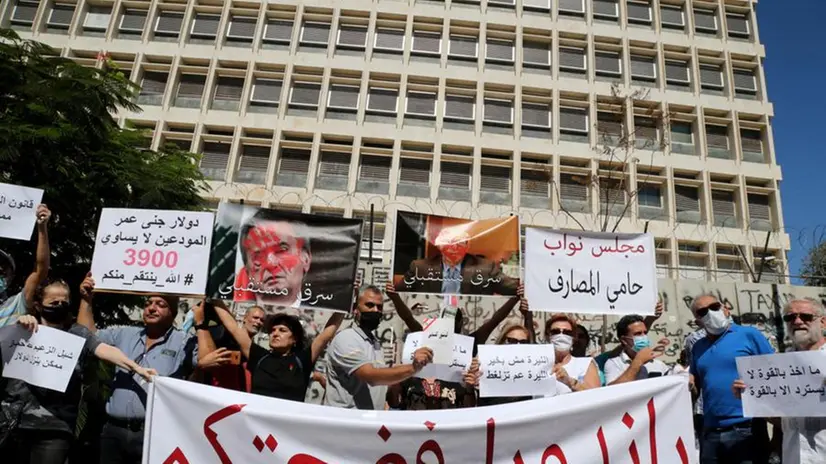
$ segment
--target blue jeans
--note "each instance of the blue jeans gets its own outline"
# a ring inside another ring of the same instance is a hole
[[[766,464],[768,460],[768,449],[769,441],[765,422],[761,420],[754,420],[726,428],[714,429],[704,428],[700,449],[700,464]]]

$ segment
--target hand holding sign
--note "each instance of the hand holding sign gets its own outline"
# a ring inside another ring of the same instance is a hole
[[[36,222],[41,227],[46,227],[51,214],[46,205],[40,205],[43,195],[43,190],[30,188],[14,185],[0,183],[0,237],[4,237],[21,240],[28,240],[31,236],[31,232]]]

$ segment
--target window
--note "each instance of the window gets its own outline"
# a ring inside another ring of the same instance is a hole
[[[728,37],[739,38],[744,38],[748,39],[750,36],[750,29],[748,15],[744,13],[743,14],[735,13],[726,13],[726,18],[728,33]]]
[[[625,188],[620,180],[614,179],[601,179],[599,186],[599,196],[600,210],[604,213],[616,216],[621,214],[625,209],[627,198]]]
[[[560,131],[563,133],[572,133],[578,135],[588,135],[588,117],[587,110],[583,108],[578,108],[560,107]]]
[[[281,150],[278,163],[278,175],[276,181],[278,185],[286,186],[301,187],[306,185],[306,178],[309,170],[310,152],[309,150],[285,148]]]
[[[158,106],[162,105],[165,90],[169,75],[165,72],[156,72],[148,71],[144,73],[141,83],[141,90],[137,100],[138,105],[151,105]]]
[[[413,196],[421,196],[425,197],[429,196],[429,184],[431,169],[431,164],[429,160],[420,159],[402,158],[400,164],[398,195]]]
[[[663,28],[684,30],[685,26],[685,18],[683,8],[682,6],[669,5],[661,4],[661,23]]]
[[[445,99],[445,119],[461,120],[466,121],[473,121],[475,118],[475,98],[470,96],[447,95]]]
[[[313,83],[295,82],[290,89],[289,102],[289,106],[300,107],[305,107],[313,109],[317,108],[320,94],[320,85]]]
[[[255,78],[252,88],[251,97],[251,106],[266,107],[276,107],[279,105],[283,82],[282,80],[259,78]]]
[[[720,227],[738,227],[735,211],[734,195],[733,192],[728,191],[712,190],[712,208],[714,216],[714,225]]]
[[[656,82],[657,75],[656,68],[656,57],[637,55],[631,55],[630,59],[631,73],[632,79],[647,82]]]
[[[360,89],[358,86],[354,86],[335,84],[331,84],[329,91],[327,108],[351,111],[357,112]]]
[[[447,187],[454,187],[464,189],[470,189],[470,177],[471,165],[462,163],[442,162],[441,167],[441,185]]]
[[[619,15],[619,9],[618,0],[593,0],[593,14],[595,18],[614,20],[618,19]]]
[[[438,33],[433,33],[421,31],[414,31],[413,35],[412,52],[416,54],[425,55],[432,55],[439,56],[441,52],[441,35]]]
[[[263,41],[266,43],[275,44],[289,45],[292,40],[294,21],[275,19],[270,18],[265,25]]]
[[[238,110],[240,103],[244,83],[244,79],[239,77],[219,76],[216,78],[214,98],[211,107],[214,109],[220,109],[233,111]]]
[[[635,140],[635,147],[640,149],[655,150],[660,150],[660,135],[657,121],[651,118],[635,116],[634,120],[635,126],[634,136]]]
[[[513,101],[507,100],[484,98],[484,122],[489,123],[511,125],[513,122]]]
[[[319,188],[336,190],[346,188],[346,183],[349,176],[351,153],[329,152],[321,152],[318,170],[319,184]]]
[[[121,34],[134,35],[141,35],[147,18],[147,11],[143,10],[126,9],[121,17],[119,31]]]
[[[183,14],[179,13],[165,11],[161,11],[158,15],[154,31],[156,36],[176,38],[180,35],[181,28],[183,20]]]
[[[489,0],[488,2],[489,6],[497,6],[501,7],[512,8],[515,6],[516,0]]]
[[[231,16],[227,34],[228,41],[238,43],[252,43],[255,36],[257,18],[251,17],[235,16]]]
[[[522,201],[523,205],[536,207],[547,206],[547,200],[549,197],[549,187],[550,185],[548,173],[540,170],[528,169],[522,168],[520,175],[520,195],[523,197],[540,197],[542,201],[538,202],[531,201],[530,199]]]
[[[302,26],[301,30],[300,41],[301,45],[306,45],[326,47],[329,41],[330,27],[330,23],[325,23],[305,22]]]
[[[637,200],[640,207],[658,208],[662,208],[661,186],[653,184],[643,184],[638,187],[637,194]]]
[[[730,151],[729,144],[728,129],[726,126],[712,125],[706,125],[706,137],[708,152],[708,156],[716,158],[731,159],[732,157]]]
[[[182,74],[179,81],[177,94],[174,102],[174,106],[181,107],[196,108],[200,107],[202,97],[206,80],[206,76],[202,75],[188,74]]]
[[[704,33],[717,34],[717,20],[716,11],[712,10],[698,9],[694,9],[695,31],[698,33]]]
[[[389,189],[389,175],[391,166],[392,158],[384,156],[378,156],[362,155],[360,161],[360,169],[357,179],[357,191],[375,193],[388,193]]]
[[[671,124],[671,149],[672,153],[678,153],[690,155],[696,154],[694,146],[692,123],[688,122],[672,121]]]
[[[665,63],[666,80],[668,84],[683,86],[690,86],[690,76],[689,65],[687,61],[666,60]]]
[[[560,70],[582,73],[586,71],[586,62],[585,49],[577,47],[559,47],[559,62]]]
[[[700,76],[701,86],[703,89],[720,91],[724,89],[722,69],[720,65],[702,64],[700,66]]]
[[[744,69],[733,69],[733,76],[735,91],[735,95],[755,96],[757,93],[757,88],[755,75],[755,71]]]
[[[30,1],[18,0],[18,1],[14,8],[10,21],[12,25],[30,26],[32,25],[38,9],[39,3],[36,1]]]
[[[398,90],[394,89],[378,88],[370,88],[368,91],[367,106],[367,110],[373,112],[389,114],[395,114],[398,109],[397,105],[398,99]]]
[[[236,176],[236,181],[257,184],[264,184],[266,181],[266,175],[269,163],[271,147],[267,146],[249,145],[242,145],[241,157],[238,172]]]
[[[523,65],[526,67],[550,68],[551,62],[551,50],[550,43],[535,41],[531,41],[523,39]]]
[[[700,222],[701,218],[699,195],[699,191],[697,187],[693,186],[675,185],[675,196],[676,216],[677,222],[690,223],[696,224]]]
[[[741,129],[740,131],[741,143],[744,161],[761,163],[766,161],[765,160],[763,149],[762,133],[760,130],[746,129]]]
[[[190,35],[194,38],[209,39],[213,40],[216,38],[219,25],[221,19],[220,15],[204,14],[196,14],[194,18]]]
[[[70,24],[74,15],[75,5],[70,5],[54,4],[48,16],[47,23],[48,28],[61,29],[68,30]]]
[[[411,115],[435,117],[436,113],[436,93],[408,91],[405,104],[405,113]]]
[[[90,6],[86,14],[83,25],[83,30],[88,31],[105,32],[107,29],[110,21],[111,13],[111,7]]]
[[[514,58],[514,43],[511,41],[491,39],[486,40],[486,61],[491,62],[495,62],[509,64],[513,64]]]
[[[767,230],[772,230],[771,215],[769,196],[764,194],[758,194],[750,193],[747,195],[748,201],[749,225],[751,229],[769,231]]]
[[[489,166],[483,165],[480,169],[480,189],[500,193],[497,197],[492,197],[488,196],[482,199],[483,202],[495,202],[503,199],[501,193],[510,193],[511,169],[507,167],[497,166]]]
[[[622,115],[613,113],[599,112],[597,115],[598,142],[603,144],[614,145],[619,143],[623,136],[624,132],[624,123]]]
[[[404,42],[405,36],[403,30],[393,29],[377,29],[375,34],[374,45],[374,49],[384,51],[401,53],[404,49]]]
[[[651,6],[648,0],[644,1],[636,1],[628,0],[627,5],[628,23],[633,23],[650,25],[652,20],[651,10]]]
[[[588,180],[586,176],[564,173],[560,173],[560,179],[559,190],[560,202],[562,206],[570,211],[590,211],[589,200],[589,195]]]
[[[584,0],[559,0],[559,13],[565,15],[584,15],[585,9]]]
[[[523,0],[522,4],[524,9],[529,11],[533,10],[534,11],[550,11],[550,0]]]
[[[595,57],[595,66],[596,74],[602,76],[617,77],[621,77],[621,65],[620,54],[616,52],[596,52]]]
[[[230,143],[210,142],[203,142],[202,155],[200,169],[205,177],[212,180],[224,181],[226,177],[227,166],[229,157],[230,147]]]
[[[473,36],[469,36],[451,35],[449,39],[449,49],[448,53],[450,57],[469,59],[475,60],[478,56],[478,38]]]
[[[367,29],[364,27],[342,25],[338,30],[337,45],[342,48],[364,50],[367,42]]]
[[[522,105],[521,122],[523,128],[537,129],[542,130],[549,130],[551,127],[551,108],[549,104],[545,104],[526,102],[523,101]]]

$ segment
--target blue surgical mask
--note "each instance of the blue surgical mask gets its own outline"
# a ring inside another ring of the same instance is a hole
[[[5,294],[7,290],[7,282],[5,277],[0,277],[0,295]]]
[[[634,343],[633,348],[636,353],[646,348],[650,348],[650,341],[647,335],[641,335],[639,336],[634,336],[633,339]]]

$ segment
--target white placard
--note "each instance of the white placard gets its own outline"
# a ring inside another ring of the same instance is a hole
[[[0,349],[3,361],[3,377],[18,379],[37,386],[61,392],[65,392],[85,342],[83,338],[63,331],[39,325],[37,332],[33,333],[18,324],[0,329]]]
[[[446,381],[455,382],[461,382],[465,372],[471,363],[474,343],[473,337],[466,336],[458,334],[453,335],[454,345],[452,355],[452,361],[448,364],[429,364],[422,368],[414,377],[421,378],[435,378]],[[407,335],[402,354],[403,363],[411,363],[416,349],[422,347],[422,338],[423,332],[415,332]]]
[[[824,385],[826,378],[826,351],[805,351],[779,354],[742,357],[736,358],[738,374],[747,387],[742,396],[744,416],[749,417],[826,417],[826,396]]]
[[[562,232],[528,227],[526,233],[525,270],[525,292],[532,311],[568,312],[598,314],[653,314],[657,300],[657,285],[653,236],[649,234],[620,234],[608,233]]]
[[[452,363],[453,359],[455,319],[448,317],[442,317],[429,321],[424,328],[422,345],[431,349],[433,353],[433,358],[432,363],[437,364],[448,365]]]
[[[36,220],[36,210],[42,199],[44,190],[3,183],[0,183],[0,237],[22,240],[30,240]]]
[[[553,375],[553,369],[555,361],[555,353],[553,345],[548,344],[542,345],[520,344],[515,345],[478,345],[478,355],[481,374],[479,383],[480,397],[548,396],[553,396],[556,391],[556,381]]]
[[[104,290],[143,293],[156,293],[190,295],[203,295],[206,288],[214,218],[213,213],[176,211],[104,208],[102,212],[97,234],[92,264],[92,273],[96,283],[96,290]]]

